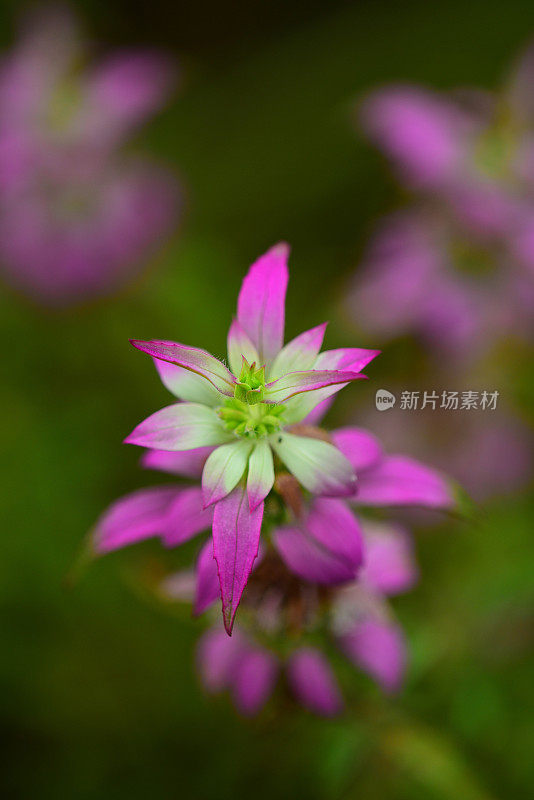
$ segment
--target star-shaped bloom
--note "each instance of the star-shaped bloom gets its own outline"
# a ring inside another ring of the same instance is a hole
[[[166,451],[170,460],[177,457],[181,463],[209,453],[202,468],[202,490],[194,489],[180,502],[202,504],[202,514],[195,516],[196,524],[212,519],[214,556],[217,563],[225,627],[230,634],[237,608],[258,551],[265,499],[273,487],[276,473],[282,464],[309,494],[328,497],[349,497],[356,491],[356,473],[350,460],[326,435],[319,437],[304,424],[325,407],[336,392],[351,381],[365,377],[361,371],[380,351],[349,348],[320,352],[327,324],[319,325],[283,345],[285,300],[288,277],[288,245],[277,244],[251,266],[239,293],[237,314],[228,331],[228,366],[204,350],[168,341],[131,341],[134,346],[152,356],[164,385],[180,400],[148,417],[125,440],[161,453]],[[158,495],[157,502],[165,505],[167,497]]]

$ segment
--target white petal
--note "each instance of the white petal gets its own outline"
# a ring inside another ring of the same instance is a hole
[[[324,441],[312,438],[298,436],[284,431],[270,436],[271,446],[290,471],[304,487],[314,494],[329,496],[348,496],[354,494],[356,487],[356,476],[350,463],[340,452],[336,447]]]
[[[222,499],[233,490],[243,475],[253,444],[245,439],[220,446],[207,459],[202,476],[202,484],[205,507]]]

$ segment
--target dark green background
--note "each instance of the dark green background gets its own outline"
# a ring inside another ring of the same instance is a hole
[[[490,504],[477,525],[445,524],[417,539],[423,579],[417,590],[395,603],[413,648],[413,665],[405,691],[395,700],[384,699],[366,679],[345,668],[341,676],[353,709],[339,721],[319,721],[289,704],[282,692],[258,721],[242,722],[225,699],[210,701],[201,693],[192,668],[193,644],[202,626],[185,612],[162,610],[144,589],[165,560],[156,542],[108,557],[75,576],[71,573],[85,535],[102,509],[118,495],[159,480],[137,469],[137,451],[120,443],[134,425],[169,400],[148,359],[128,346],[128,337],[178,339],[223,355],[225,338],[242,275],[253,258],[281,238],[293,244],[287,335],[331,318],[328,345],[383,345],[356,335],[340,308],[340,298],[376,217],[398,203],[398,191],[379,157],[352,128],[353,101],[380,82],[411,79],[441,88],[468,84],[496,87],[511,59],[534,31],[534,9],[530,2],[308,2],[169,3],[115,0],[77,4],[97,51],[118,44],[151,44],[171,50],[182,63],[182,90],[135,144],[176,168],[184,185],[186,209],[177,235],[141,280],[117,297],[72,312],[46,313],[3,288],[1,294],[3,452],[1,484],[4,501],[0,564],[1,622],[2,781],[6,798],[74,798],[78,800],[154,798],[354,798],[398,800],[486,800],[530,797],[533,783],[532,642],[532,498],[525,495]],[[369,371],[369,386],[349,389],[332,421],[343,421],[368,408],[379,380],[417,370],[405,347],[393,345]],[[517,364],[522,414],[529,414],[532,388],[525,362]],[[3,3],[2,43],[12,41],[14,2]],[[168,564],[188,563],[195,547],[165,559]]]

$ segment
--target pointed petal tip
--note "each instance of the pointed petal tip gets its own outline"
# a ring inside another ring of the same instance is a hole
[[[284,241],[280,241],[271,247],[269,252],[276,255],[288,258],[290,254],[291,248],[289,244]]]
[[[223,622],[225,630],[228,636],[231,637],[232,635],[236,611],[237,609],[233,613],[227,609],[223,611]]]

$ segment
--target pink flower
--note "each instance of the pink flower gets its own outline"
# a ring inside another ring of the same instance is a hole
[[[78,74],[75,69],[83,53],[75,21],[67,13],[48,11],[33,18],[16,46],[0,65],[0,259],[5,278],[35,299],[51,306],[63,306],[112,291],[141,269],[148,256],[169,232],[176,215],[177,191],[173,176],[140,158],[124,154],[119,149],[138,127],[167,101],[173,82],[173,69],[166,59],[157,54],[137,51],[122,51]]]
[[[500,96],[472,90],[446,95],[414,86],[392,86],[373,92],[363,104],[361,118],[364,130],[390,158],[412,193],[417,207],[381,228],[364,261],[364,275],[358,279],[352,301],[356,319],[373,333],[380,331],[393,335],[406,332],[421,333],[432,347],[452,354],[479,353],[481,348],[510,333],[531,337],[533,331],[532,296],[534,193],[534,119],[531,96],[532,78],[534,74],[534,49],[531,45],[519,63],[511,80]]]
[[[364,377],[360,370],[376,356],[378,351],[351,348],[320,352],[326,325],[319,325],[283,346],[288,247],[280,243],[252,265],[239,293],[237,318],[233,321],[228,334],[228,367],[206,351],[167,341],[131,342],[153,357],[163,383],[180,401],[157,412],[139,425],[125,441],[165,453],[146,456],[151,466],[160,465],[182,474],[194,465],[202,468],[202,489],[176,490],[178,506],[186,502],[192,525],[180,537],[193,535],[213,520],[213,548],[218,567],[225,627],[230,634],[239,602],[258,552],[265,500],[275,484],[275,458],[310,494],[333,498],[355,494],[357,476],[349,459],[326,435],[318,435],[302,423],[347,383]],[[159,526],[159,513],[167,513],[167,495],[157,497],[157,512],[154,516],[153,497],[147,509],[135,510],[135,526],[128,536],[138,537],[138,523],[143,531],[147,515]],[[114,548],[115,527],[107,519],[98,536],[100,550]]]
[[[365,566],[358,579],[326,594],[315,583],[297,582],[281,573],[274,551],[267,555],[263,567],[266,575],[277,574],[277,583],[264,583],[261,562],[254,574],[244,599],[248,612],[255,615],[255,630],[262,633],[262,645],[258,644],[255,635],[239,627],[232,639],[228,639],[220,627],[211,628],[201,638],[197,652],[197,667],[202,681],[209,694],[229,691],[238,710],[247,716],[257,714],[272,695],[279,672],[285,668],[289,686],[297,700],[311,711],[322,716],[333,716],[342,712],[344,705],[341,689],[328,659],[314,643],[314,629],[323,627],[326,622],[332,641],[353,665],[365,672],[388,693],[397,691],[401,686],[407,662],[406,644],[401,629],[391,616],[384,598],[412,589],[418,578],[408,534],[397,526],[366,522],[365,527]],[[177,585],[177,575],[165,580],[162,590],[168,599],[187,599]],[[213,569],[207,561],[204,566],[200,555],[196,575],[196,603],[206,579],[203,569]],[[285,633],[286,620],[292,629],[292,636],[288,639]]]

